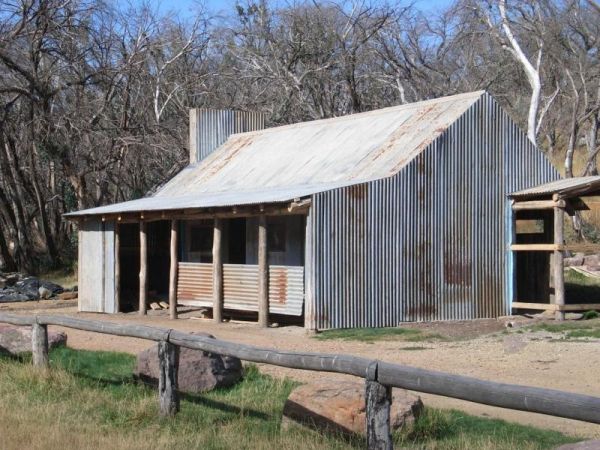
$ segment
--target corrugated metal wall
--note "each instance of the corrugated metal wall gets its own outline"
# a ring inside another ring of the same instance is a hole
[[[307,325],[321,329],[378,326],[395,326],[402,321],[455,320],[499,316],[508,312],[509,279],[506,213],[510,211],[506,194],[516,190],[558,179],[558,174],[542,153],[537,150],[487,93],[398,174],[389,178],[314,195],[309,232],[313,234],[308,251],[312,297],[313,304],[307,307]]]
[[[190,112],[190,163],[192,164],[202,160],[225,142],[230,135],[237,133],[260,130],[264,128],[264,117],[263,113],[227,110],[199,109],[192,109]]]
[[[114,231],[114,221],[108,221],[104,222],[99,219],[95,220],[90,219],[81,223],[78,235],[78,256],[79,260],[78,267],[78,303],[79,311],[116,313],[114,270],[115,266]]]

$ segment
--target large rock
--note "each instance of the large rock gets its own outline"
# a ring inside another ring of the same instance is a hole
[[[301,385],[294,389],[285,403],[283,414],[283,424],[297,423],[321,430],[326,430],[351,435],[355,434],[366,435],[365,387],[364,383],[349,381],[324,381]],[[400,389],[392,389],[392,402],[390,418],[392,430],[398,429],[410,424],[418,417],[424,407],[420,397]]]
[[[0,353],[10,354],[15,356],[24,353],[32,351],[32,331],[30,326],[17,326],[0,324]],[[48,338],[49,348],[53,348],[59,346],[65,346],[67,341],[67,335],[63,332],[48,331]]]
[[[178,390],[187,393],[202,393],[220,387],[226,387],[235,384],[242,376],[243,371],[241,361],[237,358],[220,355],[181,347],[180,350],[178,376]],[[158,344],[156,344],[138,354],[136,368],[134,374],[136,378],[148,384],[157,385],[159,373],[158,360]],[[214,338],[214,336],[204,333],[191,333],[197,335]]]

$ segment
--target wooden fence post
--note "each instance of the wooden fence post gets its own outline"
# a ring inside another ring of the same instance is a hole
[[[48,347],[48,342],[47,325],[36,323],[32,324],[32,345],[33,365],[36,367],[45,368],[49,366]]]
[[[562,250],[556,250],[554,254],[554,301],[558,308],[564,307],[565,303],[564,272],[564,254]],[[554,207],[554,244],[562,246],[564,243],[564,209],[558,207]],[[565,312],[561,309],[557,309],[555,312],[555,320],[560,321],[564,320],[565,316]],[[557,203],[559,199],[557,194],[554,194],[553,198]]]
[[[390,411],[392,398],[391,393],[391,388],[381,384],[377,381],[378,375],[378,362],[373,362],[368,366],[367,371],[365,391],[366,411],[367,445],[368,450],[389,450],[393,449],[393,445],[390,424]]]
[[[160,417],[174,416],[179,410],[179,404],[178,385],[179,347],[165,340],[161,340],[158,344],[159,370],[159,397]]]

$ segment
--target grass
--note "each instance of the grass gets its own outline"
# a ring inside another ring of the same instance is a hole
[[[231,388],[218,390],[199,396],[187,396],[182,399],[180,413],[173,419],[158,419],[156,393],[154,389],[134,383],[131,376],[134,360],[132,356],[120,353],[79,351],[64,348],[51,351],[51,371],[37,371],[30,366],[30,357],[19,360],[0,357],[0,449],[90,449],[94,448],[127,449],[293,449],[297,448],[320,449],[364,448],[364,441],[321,434],[298,426],[280,433],[280,419],[284,402],[295,383],[289,380],[279,380],[260,374],[255,366],[248,367],[243,381]],[[543,430],[502,421],[473,417],[460,412],[427,409],[415,426],[395,434],[396,448],[421,449],[486,449],[491,450],[520,449],[533,450],[550,448],[577,440],[554,431]]]
[[[433,341],[448,340],[440,334],[428,333],[418,329],[406,328],[391,328],[367,328],[345,329],[326,330],[313,337],[320,340],[331,340],[335,339],[347,341],[359,341],[371,343],[376,341],[387,340],[397,340],[409,342],[416,342]]]
[[[549,323],[545,322],[528,327],[528,330],[533,331],[544,331],[552,333],[562,333],[566,339],[589,338],[593,338],[600,339],[600,318],[585,320]]]
[[[569,303],[600,303],[600,278],[586,276],[574,270],[570,269],[565,271],[565,297],[568,299]]]
[[[77,285],[78,282],[77,277],[77,271],[70,269],[60,269],[52,271],[43,273],[39,275],[39,279],[50,281],[59,285],[66,289],[70,289]]]

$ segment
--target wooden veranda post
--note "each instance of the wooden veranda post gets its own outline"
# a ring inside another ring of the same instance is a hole
[[[171,319],[177,319],[177,284],[178,262],[178,220],[171,220],[170,250],[170,263],[169,286],[169,311]]]
[[[36,323],[32,324],[32,357],[34,366],[43,368],[48,367],[49,363],[48,350],[48,338],[47,325]]]
[[[393,447],[390,423],[390,413],[392,398],[391,391],[391,387],[382,385],[377,381],[378,375],[378,362],[373,362],[368,366],[367,371],[365,390],[366,414],[367,448],[370,450],[391,450]]]
[[[178,377],[179,355],[179,347],[165,340],[158,342],[159,370],[159,399],[160,415],[164,417],[175,415],[179,410],[180,406],[178,392]]]
[[[564,257],[562,249],[559,247],[554,253],[554,300],[557,307],[559,308],[563,307],[565,303],[564,280]],[[558,206],[554,206],[554,244],[561,247],[564,243],[564,209]],[[555,312],[555,319],[560,321],[565,319],[565,311],[558,308]],[[554,194],[553,199],[556,203],[559,200],[558,195]]]
[[[223,223],[221,218],[215,218],[214,221],[213,244],[213,319],[215,323],[222,323],[223,299],[223,277],[222,246],[222,233]]]
[[[147,293],[148,289],[147,272],[147,228],[146,223],[142,220],[139,226],[140,256],[139,288],[139,315],[147,315]]]
[[[117,220],[115,223],[114,236],[114,286],[115,312],[121,312],[120,299],[120,280],[121,276],[120,259],[120,224]]]
[[[267,220],[265,215],[259,216],[258,237],[258,275],[259,279],[258,294],[258,309],[259,315],[258,322],[260,327],[268,327],[269,318],[268,317],[269,313],[268,270],[267,228]]]

